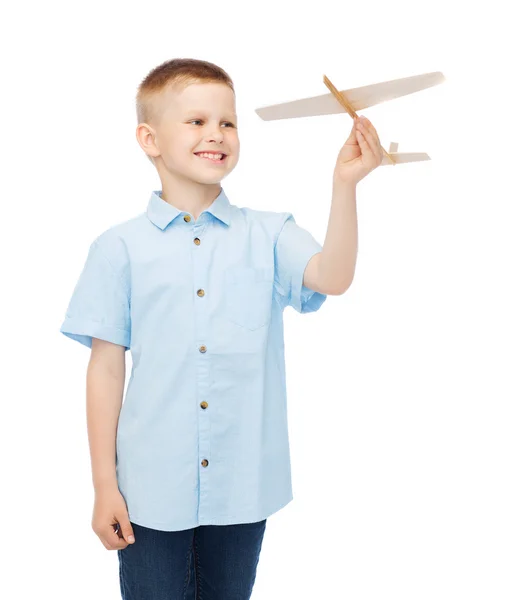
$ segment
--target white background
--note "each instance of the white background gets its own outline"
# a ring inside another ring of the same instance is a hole
[[[438,70],[447,78],[442,85],[361,111],[376,125],[383,147],[399,141],[399,151],[428,152],[432,161],[377,169],[358,184],[359,253],[354,283],[343,296],[330,297],[319,312],[302,316],[289,308],[285,313],[288,398],[294,501],[268,519],[252,600],[289,599],[502,600],[506,597],[505,372],[505,280],[504,105],[503,26],[491,3],[425,2],[311,2],[298,9],[293,3],[184,2],[30,2],[2,7],[1,259],[2,263],[2,547],[4,551],[0,592],[3,598],[120,599],[117,552],[106,550],[91,528],[93,497],[85,412],[85,379],[89,350],[58,333],[66,307],[92,240],[105,229],[144,210],[152,189],[160,189],[158,176],[136,143],[134,102],[137,85],[154,66],[177,56],[212,61],[228,71],[236,87],[241,156],[238,166],[222,183],[233,204],[292,213],[323,244],[329,216],[332,168],[353,123],[347,114],[266,122],[253,113],[260,106],[326,93],[324,73],[340,90]]]

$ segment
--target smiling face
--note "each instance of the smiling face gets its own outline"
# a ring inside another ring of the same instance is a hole
[[[227,84],[213,82],[205,83],[193,83],[182,89],[170,87],[162,93],[157,101],[160,107],[159,116],[154,126],[138,125],[137,138],[144,151],[152,157],[162,181],[176,177],[204,184],[217,184],[231,172],[238,162],[240,149],[238,134],[234,92]],[[226,154],[225,159],[218,162],[195,155],[207,151],[218,151]]]

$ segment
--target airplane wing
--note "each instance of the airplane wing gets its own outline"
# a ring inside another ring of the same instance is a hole
[[[355,111],[359,110],[431,87],[445,81],[444,76],[440,71],[423,74],[341,91]],[[320,95],[258,108],[254,111],[264,120],[273,120],[343,113],[347,111],[338,101],[332,93]]]

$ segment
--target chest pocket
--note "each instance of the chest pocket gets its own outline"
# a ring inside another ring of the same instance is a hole
[[[273,289],[273,277],[271,268],[263,268],[236,266],[228,269],[225,274],[226,290],[226,317],[236,324],[250,330],[254,330],[266,325],[270,321]]]

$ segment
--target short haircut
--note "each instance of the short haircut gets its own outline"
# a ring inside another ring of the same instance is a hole
[[[177,90],[182,90],[190,84],[212,82],[223,83],[229,86],[235,94],[232,78],[221,67],[206,61],[189,58],[176,58],[164,62],[151,70],[138,87],[136,98],[137,123],[155,124],[160,116],[159,112],[161,108],[156,101],[160,94],[169,86]]]

